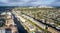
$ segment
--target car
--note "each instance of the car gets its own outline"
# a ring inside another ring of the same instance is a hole
[[[55,28],[59,29],[57,30],[60,30],[60,26],[59,26]]]
[[[54,23],[50,23],[51,26],[54,27],[55,27]]]

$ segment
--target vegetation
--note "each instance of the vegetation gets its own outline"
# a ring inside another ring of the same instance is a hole
[[[24,8],[20,9],[22,8],[15,8],[14,11],[18,11],[17,10],[23,13],[24,14],[28,15],[35,18],[35,19],[42,20],[42,19],[46,20],[46,24],[48,21],[51,26],[52,26],[51,23],[55,23],[52,25],[56,27],[59,25],[60,25],[60,16],[59,18],[60,14],[60,8],[28,8],[22,9]],[[31,20],[30,22],[32,22]],[[34,24],[34,23],[33,22],[33,24]],[[35,23],[35,25],[36,25],[36,24]],[[38,27],[39,27],[39,26],[38,25]],[[41,28],[40,27],[40,29],[41,29]]]

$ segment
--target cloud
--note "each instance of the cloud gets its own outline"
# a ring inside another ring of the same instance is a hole
[[[60,6],[60,0],[56,0],[49,5],[53,6]]]
[[[59,0],[0,0],[0,7],[1,5],[5,6],[3,5],[8,6],[33,6],[44,5],[52,5],[50,6],[57,4],[59,4],[60,3]]]

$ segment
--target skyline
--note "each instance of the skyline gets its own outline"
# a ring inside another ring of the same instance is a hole
[[[0,0],[0,6],[43,6],[41,5],[46,6],[44,5],[49,6],[60,6],[60,0]]]

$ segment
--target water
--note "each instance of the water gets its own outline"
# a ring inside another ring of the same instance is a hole
[[[27,33],[27,32],[21,24],[17,19],[13,13],[13,15],[15,24],[17,25],[18,31],[20,33]]]

